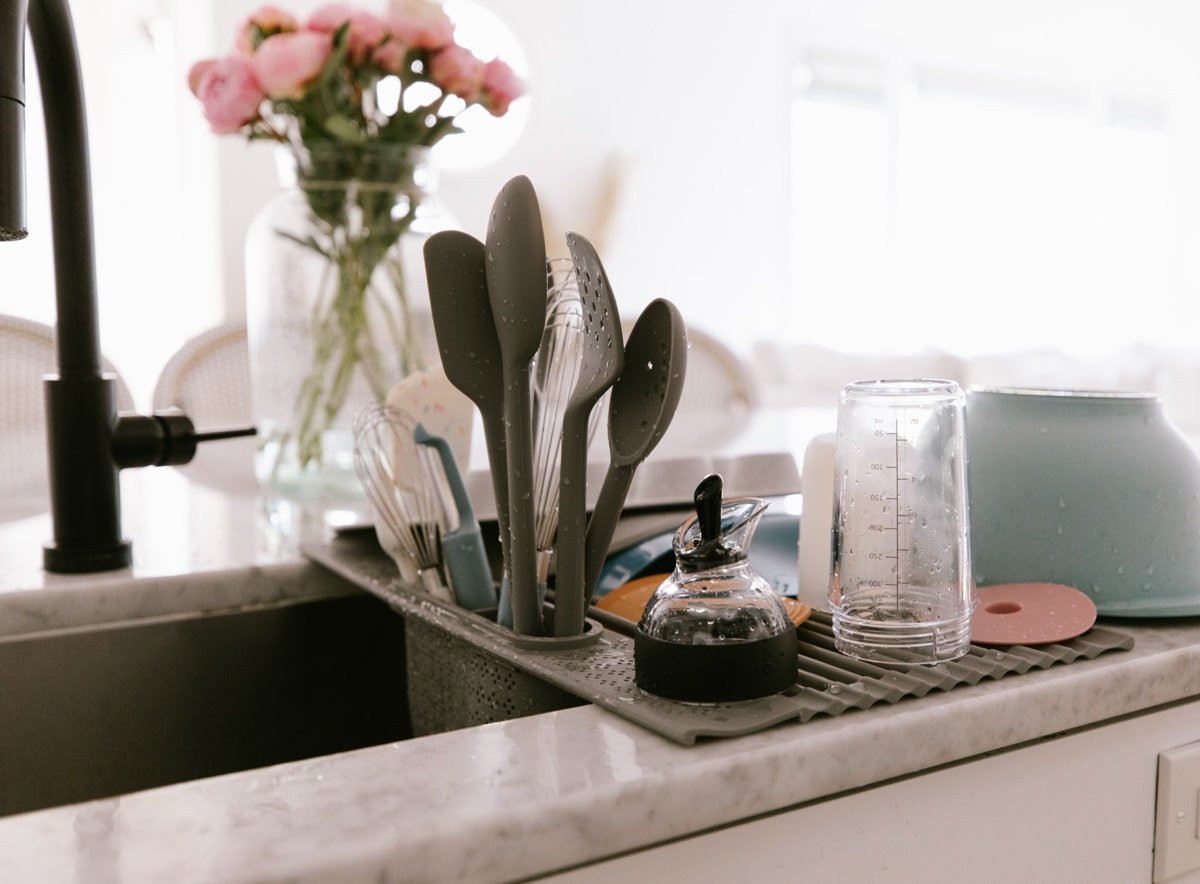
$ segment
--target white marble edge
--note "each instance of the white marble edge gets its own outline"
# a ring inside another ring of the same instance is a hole
[[[75,881],[80,868],[105,880],[105,863],[113,865],[112,881],[496,881],[538,875],[1079,728],[1196,696],[1200,622],[1142,625],[1125,622],[1115,627],[1136,635],[1135,649],[833,718],[783,725],[751,736],[682,747],[598,708],[583,707],[0,820],[0,851],[16,880]]]
[[[164,617],[212,614],[292,601],[314,600],[356,593],[357,589],[331,574],[315,571],[300,559],[238,567],[223,568],[171,576],[138,576],[125,572],[120,575],[50,581],[33,590],[0,592],[0,640],[66,629],[109,625]]]

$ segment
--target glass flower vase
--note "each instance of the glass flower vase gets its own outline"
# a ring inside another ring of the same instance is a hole
[[[297,508],[331,526],[368,522],[370,512],[354,470],[351,424],[355,415],[370,402],[383,400],[397,380],[425,366],[427,354],[434,354],[421,246],[430,234],[453,225],[436,198],[436,177],[427,149],[387,144],[310,143],[281,152],[280,176],[285,188],[256,214],[246,238],[247,324],[253,404],[260,440],[254,468],[270,515]]]

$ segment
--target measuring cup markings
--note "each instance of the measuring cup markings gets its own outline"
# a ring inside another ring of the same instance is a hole
[[[845,388],[839,404],[834,517],[829,599],[834,615],[835,644],[840,652],[878,662],[930,663],[959,657],[969,645],[971,607],[962,442],[964,396],[953,381],[919,380],[858,382]]]

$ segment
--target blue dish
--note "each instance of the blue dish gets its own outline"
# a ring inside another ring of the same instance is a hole
[[[766,514],[756,533],[749,557],[752,566],[780,595],[796,597],[798,589],[798,562],[799,516],[787,514]],[[595,596],[600,598],[627,582],[646,575],[672,572],[675,564],[672,541],[677,529],[670,529],[610,555],[601,572]]]

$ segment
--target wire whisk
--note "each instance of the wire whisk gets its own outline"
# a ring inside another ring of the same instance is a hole
[[[533,378],[534,426],[534,500],[538,579],[543,585],[546,581],[557,531],[560,482],[560,460],[563,412],[578,380],[584,326],[583,305],[573,264],[570,259],[559,258],[548,261],[547,276],[548,296],[547,317],[542,340],[535,360]],[[599,424],[600,409],[595,409],[588,427],[589,444]]]
[[[453,603],[454,598],[447,585],[442,554],[442,535],[450,528],[443,479],[434,453],[414,441],[415,420],[403,412],[378,402],[363,408],[353,423],[355,469],[370,501],[375,517],[376,534],[382,547],[396,563],[404,582],[420,586],[439,599]]]

